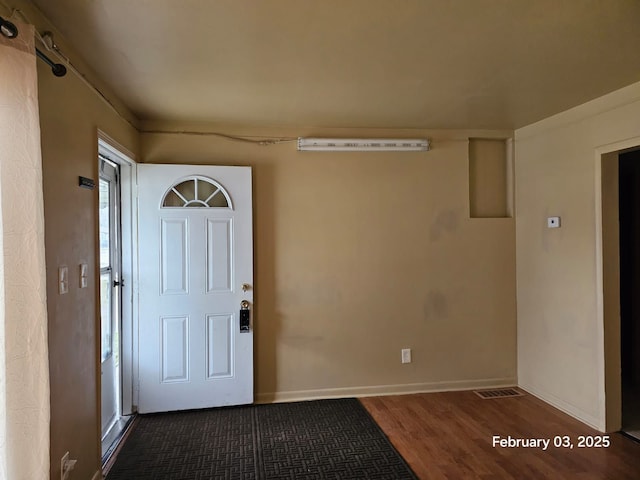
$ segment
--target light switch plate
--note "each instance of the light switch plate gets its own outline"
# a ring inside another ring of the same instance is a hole
[[[561,224],[560,217],[556,216],[554,217],[548,217],[547,220],[547,227],[550,228],[559,228]]]
[[[411,348],[401,349],[401,360],[402,364],[411,363],[412,360],[411,355]]]
[[[64,294],[68,293],[68,266],[60,266],[58,272],[59,294]]]
[[[87,268],[88,270],[87,264],[83,263],[79,265],[80,274],[79,278],[80,284],[80,288],[86,288],[88,284],[87,277]]]

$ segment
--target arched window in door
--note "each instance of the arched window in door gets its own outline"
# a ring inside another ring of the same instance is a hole
[[[162,208],[181,208],[185,207],[208,208],[222,208],[233,209],[230,197],[224,187],[215,181],[206,177],[200,176],[191,176],[177,183],[167,190],[162,201]]]

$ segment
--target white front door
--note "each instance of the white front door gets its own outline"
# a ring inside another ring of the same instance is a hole
[[[253,403],[253,326],[244,324],[248,316],[246,310],[241,314],[241,305],[252,308],[253,288],[251,168],[236,167],[140,164],[138,168],[139,318],[139,412],[144,413]]]

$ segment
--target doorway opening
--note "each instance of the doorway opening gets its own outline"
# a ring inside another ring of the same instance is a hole
[[[621,431],[640,440],[640,298],[638,294],[640,289],[640,137],[604,147],[597,151],[596,176],[598,184],[597,213],[601,213],[601,227],[598,231],[601,242],[601,257],[598,262],[600,270],[603,329],[604,363],[604,401],[606,424],[606,431]]]
[[[620,315],[622,412],[621,427],[622,431],[640,440],[640,270],[640,150],[619,154],[619,224],[620,246]]]
[[[134,229],[135,213],[133,207],[135,172],[132,156],[128,154],[107,136],[99,132],[98,148],[99,244],[100,325],[101,345],[99,353],[101,363],[100,392],[102,463],[106,463],[120,442],[135,413],[133,390],[133,315],[135,311],[133,303],[133,288],[134,270],[136,262]]]

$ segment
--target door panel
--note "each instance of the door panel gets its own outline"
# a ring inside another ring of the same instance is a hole
[[[207,358],[208,362],[207,379],[233,377],[232,366],[233,330],[232,332],[233,319],[233,315],[208,315],[207,320]]]
[[[161,219],[161,238],[160,242],[161,262],[161,291],[163,295],[172,294],[188,294],[188,263],[187,265],[188,254],[187,247],[189,243],[188,232],[188,223],[186,218],[175,218],[171,219]]]
[[[231,246],[233,242],[232,233],[232,226],[231,219],[223,219],[219,220],[207,219],[207,236],[206,240],[207,248],[207,259],[206,263],[207,271],[207,293],[220,292],[230,292],[232,289],[231,266],[232,268]]]
[[[253,331],[240,333],[238,312],[243,299],[251,305],[253,288],[244,292],[241,285],[253,283],[251,172],[250,167],[228,167],[138,164],[139,230],[139,330],[140,338],[139,361],[139,412],[144,413],[253,403]]]
[[[179,381],[188,381],[189,339],[189,319],[186,317],[162,317],[162,346],[161,350],[162,366],[162,382],[167,383]]]

